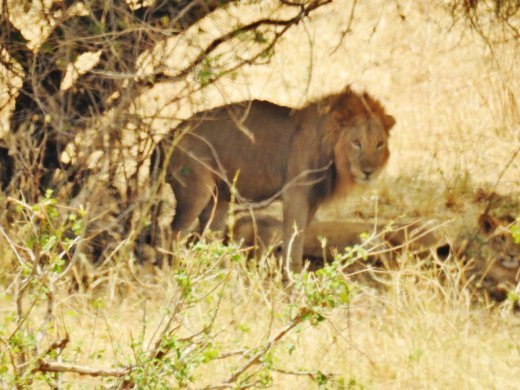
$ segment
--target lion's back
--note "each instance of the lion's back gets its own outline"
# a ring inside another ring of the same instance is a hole
[[[268,102],[255,100],[255,101],[232,104],[196,114],[186,124],[192,128],[180,145],[194,154],[211,162],[212,168],[217,169],[224,168],[228,181],[232,181],[236,173],[239,172],[237,185],[242,195],[250,199],[260,199],[269,197],[280,191],[286,181],[286,171],[291,154],[291,143],[292,137],[297,127],[297,120],[291,113],[291,109]]]
[[[193,133],[208,140],[216,147],[229,148],[233,146],[260,149],[264,147],[273,147],[290,138],[296,123],[295,119],[291,114],[291,109],[265,101],[255,100],[248,102],[235,103],[199,113],[186,122],[193,127]]]

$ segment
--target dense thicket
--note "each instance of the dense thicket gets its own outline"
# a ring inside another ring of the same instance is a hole
[[[219,8],[226,7],[229,0],[164,1],[160,0],[150,2],[138,1],[131,4],[124,0],[96,0],[80,1],[68,0],[52,3],[50,8],[40,10],[50,32],[34,49],[17,24],[8,0],[3,0],[0,24],[0,46],[5,50],[0,62],[12,73],[22,79],[22,85],[14,94],[15,105],[10,120],[10,132],[14,141],[0,149],[3,187],[23,188],[34,198],[46,187],[59,185],[54,174],[57,167],[65,171],[60,180],[79,181],[85,166],[81,162],[65,167],[60,161],[60,154],[66,145],[108,111],[114,109],[126,114],[133,100],[143,90],[160,81],[184,77],[223,43],[242,33],[268,26],[277,31],[263,43],[267,47],[274,44],[279,35],[308,15],[313,10],[331,1],[315,0],[298,2],[280,1],[279,6],[288,8],[292,17],[285,19],[261,19],[244,26],[237,26],[233,31],[215,39],[209,46],[200,48],[200,55],[175,76],[156,73],[143,79],[136,77],[138,57],[162,40],[182,33],[199,20]],[[100,56],[96,65],[79,76],[69,88],[63,88],[62,84],[68,67],[82,54],[89,52]],[[112,129],[124,129],[130,120],[140,121],[127,115],[116,116],[112,121]],[[120,135],[115,131],[109,135],[113,145],[117,145]],[[205,83],[212,83],[212,76]],[[25,6],[32,7],[28,1]]]

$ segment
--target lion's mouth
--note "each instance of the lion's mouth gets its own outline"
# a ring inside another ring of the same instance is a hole
[[[374,182],[377,177],[379,172],[375,171],[368,174],[355,170],[351,172],[355,182],[359,184],[366,184]]]
[[[374,182],[373,177],[361,177],[355,176],[354,179],[357,184],[369,184]]]

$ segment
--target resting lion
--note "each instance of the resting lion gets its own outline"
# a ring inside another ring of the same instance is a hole
[[[488,247],[488,252],[485,256],[478,258],[474,267],[481,276],[484,282],[484,286],[490,293],[492,297],[500,301],[505,299],[507,295],[507,290],[517,285],[520,281],[520,243],[516,242],[511,231],[511,227],[515,224],[515,219],[510,216],[506,216],[499,218],[493,217],[487,214],[483,214],[479,218],[480,234],[483,236]]]
[[[381,223],[374,225],[373,223],[341,220],[343,221],[312,221],[307,227],[304,237],[303,253],[304,257],[311,258],[320,262],[332,260],[333,253],[344,251],[346,247],[361,245],[365,240],[371,254],[370,258],[377,264],[381,262],[384,267],[396,267],[396,256],[404,250],[409,254],[426,255],[433,249],[439,258],[443,260],[449,255],[449,248],[429,223],[417,221],[412,223],[403,223],[390,225]],[[233,237],[236,241],[242,242],[245,247],[252,248],[256,256],[268,250],[276,252],[281,239],[282,222],[274,217],[266,215],[258,215],[253,218],[249,215],[244,215],[237,220],[234,226]],[[366,240],[361,238],[365,234],[369,234]],[[322,247],[325,242],[326,248]],[[323,244],[322,239],[326,239]]]
[[[203,228],[210,222],[213,229],[222,229],[232,192],[229,188],[236,188],[235,198],[238,203],[264,202],[281,197],[283,202],[283,257],[292,271],[299,272],[302,268],[303,232],[321,204],[337,195],[345,195],[359,183],[368,183],[377,177],[386,164],[389,157],[388,141],[389,131],[395,123],[394,117],[386,114],[379,102],[366,93],[356,94],[348,87],[340,93],[328,96],[296,110],[263,101],[256,101],[233,104],[196,114],[177,128],[172,137],[165,138],[154,151],[153,164],[165,168],[167,182],[172,186],[177,202],[176,211],[172,226],[175,235],[186,233],[198,217]]]

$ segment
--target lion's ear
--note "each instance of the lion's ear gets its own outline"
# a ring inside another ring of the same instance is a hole
[[[498,227],[499,223],[496,219],[491,216],[487,214],[482,214],[479,218],[479,223],[480,231],[484,236],[488,236],[492,234],[496,229]]]
[[[508,214],[500,217],[500,219],[504,224],[509,225],[514,223],[515,221],[516,223],[516,218],[513,216],[509,214]]]
[[[332,109],[332,104],[330,101],[326,100],[318,102],[317,106],[319,114],[321,115],[328,114]]]
[[[395,118],[391,115],[385,114],[383,118],[383,123],[386,130],[388,131],[394,126],[396,122]]]

